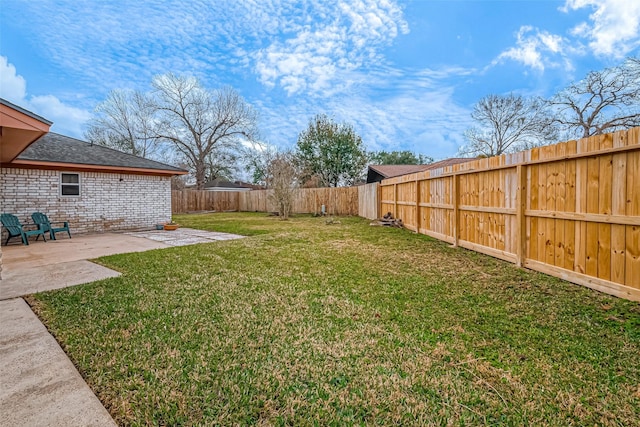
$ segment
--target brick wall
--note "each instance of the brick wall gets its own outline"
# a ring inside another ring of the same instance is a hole
[[[60,196],[60,171],[8,168],[3,168],[0,172],[0,211],[16,215],[21,221],[31,222],[30,214],[35,211],[46,213],[51,221],[69,220],[72,234],[77,233],[110,231],[132,229],[151,228],[157,223],[170,221],[171,217],[171,186],[169,177],[89,172],[80,172],[80,196]]]

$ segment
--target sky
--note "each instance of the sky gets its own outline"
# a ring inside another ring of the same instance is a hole
[[[0,96],[54,122],[52,131],[81,139],[95,108],[114,89],[150,90],[152,77],[169,72],[197,77],[206,88],[233,87],[257,110],[262,141],[283,149],[292,147],[313,116],[322,113],[353,126],[368,150],[409,150],[439,159],[455,156],[464,141],[463,133],[472,123],[470,115],[475,103],[487,94],[516,94],[548,97],[590,72],[619,64],[625,57],[640,55],[640,0],[540,0],[534,1],[432,0],[209,0],[133,0],[125,1],[3,0],[0,9]]]

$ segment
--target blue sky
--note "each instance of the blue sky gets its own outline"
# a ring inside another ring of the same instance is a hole
[[[410,150],[440,159],[455,155],[463,139],[474,103],[489,93],[549,96],[590,71],[618,64],[627,56],[637,56],[640,48],[640,0],[428,1],[309,0],[305,1],[252,0],[178,1],[156,0],[106,1],[14,0],[1,2],[0,15],[0,96],[54,121],[53,131],[80,138],[95,106],[113,89],[149,90],[152,76],[169,72],[196,76],[209,88],[232,85],[258,110],[262,140],[281,148],[291,147],[312,116],[321,112],[352,124],[370,150]]]

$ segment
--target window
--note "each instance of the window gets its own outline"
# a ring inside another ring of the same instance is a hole
[[[78,173],[61,173],[61,196],[80,196],[80,178]]]

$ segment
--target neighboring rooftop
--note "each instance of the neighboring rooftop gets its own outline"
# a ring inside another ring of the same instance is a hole
[[[210,189],[208,190],[216,189],[239,190],[261,190],[266,188],[259,185],[248,183],[241,181],[230,181],[223,179],[217,179],[206,182],[204,185],[204,189]],[[191,189],[195,187],[195,185],[187,186],[188,189]]]
[[[64,164],[97,166],[97,169],[120,168],[126,170],[134,169],[152,172],[156,171],[165,173],[182,174],[187,173],[183,169],[109,148],[51,132],[43,136],[31,145],[16,158],[13,163],[18,164],[26,164],[36,162],[40,165],[57,165]]]
[[[263,189],[263,187],[249,183],[244,182],[240,181],[233,181],[233,182],[221,179],[216,179],[205,183],[204,188],[214,188],[218,187],[229,188],[248,188],[254,190]]]
[[[367,179],[367,183],[378,182],[384,179],[430,170],[441,168],[474,160],[467,158],[451,158],[428,164],[418,165],[370,165],[368,169]]]

